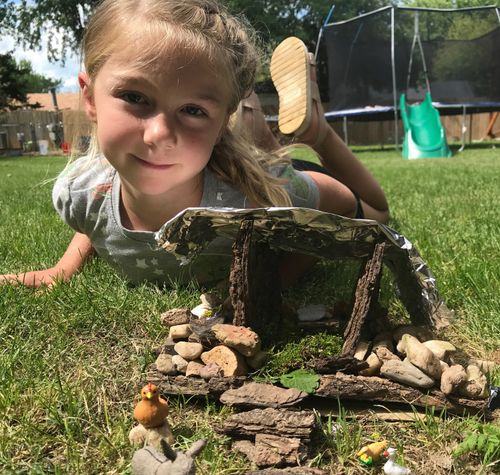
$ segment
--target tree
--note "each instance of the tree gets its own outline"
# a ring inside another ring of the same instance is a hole
[[[11,52],[0,54],[0,110],[13,109],[24,107],[30,107],[35,108],[40,107],[38,103],[32,104],[28,103],[27,94],[33,92],[47,92],[48,88],[52,87],[56,87],[62,82],[59,80],[54,80],[33,72],[31,62],[22,59],[18,65]]]
[[[27,92],[32,93],[44,93],[50,91],[50,89],[57,89],[61,85],[62,81],[61,79],[53,79],[42,75],[34,71],[31,63],[27,60],[22,60],[18,63],[20,68],[25,71],[24,78],[25,83]]]
[[[35,2],[7,0],[0,0],[0,29],[13,35],[21,45],[30,49],[40,49],[44,42],[51,60],[63,59],[69,51],[76,51],[79,47],[83,36],[85,21],[100,0],[39,0]],[[261,36],[264,42],[270,49],[287,36],[294,35],[304,40],[309,47],[313,48],[320,28],[333,2],[320,0],[231,0],[225,0],[231,12],[244,14]],[[387,5],[387,0],[338,0],[335,4],[334,20],[341,20]]]

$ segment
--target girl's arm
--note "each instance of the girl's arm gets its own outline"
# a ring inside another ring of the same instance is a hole
[[[17,274],[12,274],[0,275],[0,284],[7,282],[17,284],[21,284],[31,287],[52,286],[58,281],[68,281],[72,276],[78,272],[83,265],[93,253],[93,250],[90,239],[84,234],[76,232],[67,249],[62,257],[54,267],[46,269]]]

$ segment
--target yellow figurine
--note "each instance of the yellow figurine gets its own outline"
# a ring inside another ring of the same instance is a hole
[[[379,461],[388,445],[386,440],[381,441],[373,443],[365,446],[356,454],[361,462],[367,465],[371,465],[375,462]]]

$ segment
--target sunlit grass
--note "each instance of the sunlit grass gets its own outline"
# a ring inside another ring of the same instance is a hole
[[[127,473],[133,449],[128,442],[128,432],[133,425],[131,414],[146,368],[154,359],[152,350],[166,336],[157,316],[168,308],[190,306],[197,303],[199,292],[194,288],[159,289],[153,286],[131,287],[102,262],[94,260],[71,282],[41,293],[20,287],[0,286],[0,473]],[[393,151],[361,151],[360,156],[384,187],[391,205],[392,224],[415,244],[436,276],[441,295],[458,316],[447,336],[476,355],[486,357],[499,346],[500,306],[500,215],[498,187],[498,152],[486,149],[469,149],[449,160],[404,161]],[[0,158],[0,272],[12,272],[51,266],[62,254],[72,234],[52,210],[50,181],[65,164],[62,157]],[[317,463],[343,468],[331,473],[368,473],[358,466],[352,452],[354,447],[369,440],[375,430],[401,447],[405,461],[420,467],[418,458],[431,448],[449,454],[465,432],[468,419],[453,418],[448,422],[431,423],[430,418],[422,424],[394,425],[368,420],[348,420],[344,414],[340,420],[354,441],[334,439],[330,421],[325,421]],[[243,458],[229,453],[227,440],[215,433],[214,428],[228,412],[209,402],[172,398],[171,420],[180,446],[185,448],[198,438],[207,437],[210,444],[199,457],[200,473],[244,473],[249,467]],[[325,289],[327,304],[349,293],[350,284],[334,289]],[[344,262],[338,268],[349,275],[350,283],[355,275]],[[329,269],[321,268],[317,282],[322,282]],[[320,286],[315,286],[315,299],[321,298]],[[465,468],[453,473],[475,473]]]

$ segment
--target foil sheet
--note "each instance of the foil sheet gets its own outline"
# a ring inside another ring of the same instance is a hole
[[[219,235],[234,240],[243,220],[253,220],[253,233],[254,239],[265,242],[273,249],[279,251],[296,252],[321,258],[332,259],[339,257],[354,257],[365,258],[370,256],[376,243],[386,242],[384,262],[393,272],[401,300],[406,307],[414,323],[429,325],[436,330],[448,325],[451,314],[440,297],[436,285],[436,281],[431,271],[411,242],[404,236],[387,226],[372,220],[348,218],[333,214],[306,208],[287,207],[271,208],[237,209],[233,208],[188,208],[163,225],[156,235],[156,240],[161,248],[175,255],[181,264],[187,264]]]

